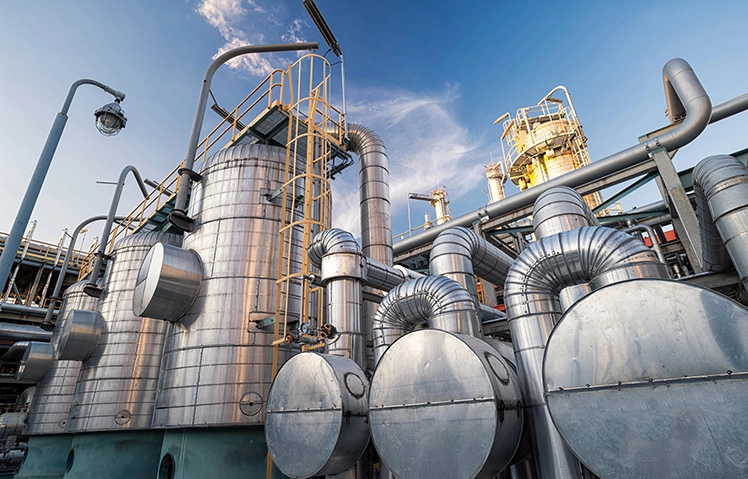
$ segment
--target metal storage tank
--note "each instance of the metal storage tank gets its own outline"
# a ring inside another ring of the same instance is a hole
[[[63,477],[65,470],[66,460],[73,438],[72,434],[65,434],[65,429],[78,375],[81,367],[81,361],[63,360],[55,360],[46,376],[39,382],[32,400],[29,414],[27,418],[24,433],[29,435],[28,451],[21,470],[16,477],[27,478],[43,476],[48,478]],[[52,341],[53,345],[58,338],[58,334],[64,327],[67,316],[72,310],[96,310],[97,298],[89,296],[83,290],[88,280],[82,280],[68,287],[63,295],[63,301],[58,313],[59,320]]]
[[[132,296],[140,265],[150,248],[157,242],[177,245],[182,241],[179,235],[157,232],[135,233],[119,241],[114,247],[104,278],[104,292],[98,304],[98,310],[104,318],[105,326],[98,344],[90,357],[83,362],[65,432],[76,433],[68,458],[66,478],[97,477],[119,478],[132,477],[156,469],[162,433],[150,430],[162,348],[167,324],[158,320],[137,317],[131,312]],[[123,442],[129,445],[124,455],[121,449]]]
[[[156,428],[181,428],[165,434],[162,455],[162,465],[172,478],[216,476],[214,461],[227,457],[220,465],[222,477],[240,474],[256,477],[265,473],[263,465],[266,453],[263,429],[245,427],[264,424],[265,403],[272,378],[273,328],[259,329],[258,323],[275,315],[275,295],[278,266],[278,248],[283,202],[271,194],[283,186],[286,149],[270,145],[250,144],[227,148],[211,156],[200,169],[201,181],[193,185],[189,214],[195,221],[192,231],[185,236],[183,247],[199,254],[203,267],[203,278],[197,297],[188,311],[171,325],[165,345],[153,423]],[[290,291],[289,308],[299,308],[299,291]],[[294,240],[299,257],[290,259],[300,267],[302,242],[300,237]]]

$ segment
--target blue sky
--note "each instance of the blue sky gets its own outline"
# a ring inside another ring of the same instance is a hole
[[[745,25],[748,20],[748,3],[737,1],[629,1],[527,2],[483,1],[460,2],[316,0],[345,53],[349,121],[366,125],[379,133],[389,150],[395,234],[407,230],[407,194],[446,185],[455,217],[486,203],[484,165],[500,155],[499,128],[492,123],[502,113],[534,104],[554,86],[568,87],[586,132],[592,161],[635,144],[639,136],[666,124],[661,68],[673,56],[689,60],[715,105],[748,91],[748,55],[745,49]],[[272,43],[302,40],[323,42],[299,0],[228,0],[108,1],[78,0],[74,2],[4,0],[0,7],[0,231],[8,232],[48,132],[71,83],[80,78],[93,78],[128,93],[123,105],[129,125],[117,136],[105,139],[93,127],[93,111],[111,99],[99,89],[83,86],[75,96],[67,125],[33,217],[39,221],[35,238],[56,243],[63,228],[73,229],[82,219],[107,212],[114,186],[95,183],[114,180],[127,163],[136,166],[144,177],[159,181],[184,157],[202,77],[213,56],[230,45]],[[296,59],[294,54],[247,57],[233,68],[222,66],[213,81],[213,90],[222,106],[232,108],[271,70]],[[716,124],[676,155],[676,167],[686,169],[710,154],[729,153],[748,147],[748,112]],[[358,175],[353,167],[333,183],[335,225],[357,233]],[[127,210],[137,202],[138,190],[129,178],[120,212]],[[421,219],[429,205],[412,203],[414,222]],[[653,187],[635,199],[642,204],[658,199]],[[218,117],[208,110],[205,124],[212,126]],[[89,238],[100,233],[101,225],[92,228]]]

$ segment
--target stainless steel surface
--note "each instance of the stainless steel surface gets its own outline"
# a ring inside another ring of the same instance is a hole
[[[299,354],[288,360],[279,371],[268,396],[265,431],[267,443],[274,462],[283,473],[292,478],[340,474],[351,468],[361,456],[366,448],[369,438],[367,419],[369,381],[359,366],[348,358],[307,352]]]
[[[426,276],[402,284],[391,290],[382,300],[373,319],[372,332],[375,361],[379,363],[382,356],[394,341],[419,325],[427,323],[432,328],[474,336],[479,335],[479,321],[473,298],[464,288],[454,281],[442,276]]]
[[[547,190],[540,195],[534,204],[533,213],[533,220],[534,232],[537,239],[570,230],[586,226],[599,226],[599,222],[591,211],[587,204],[576,191],[571,188],[562,186]]]
[[[703,159],[693,170],[694,187],[697,192],[697,200],[699,205],[700,223],[705,260],[709,251],[710,263],[724,263],[724,255],[718,255],[723,250],[717,241],[721,239],[745,289],[748,290],[748,169],[735,158],[725,155],[720,155]],[[715,238],[713,224],[719,234],[719,238]],[[703,200],[707,201],[708,209],[704,208]]]
[[[388,159],[385,146],[380,137],[373,131],[365,126],[353,123],[348,123],[349,150],[357,154],[359,159],[361,243],[363,255],[388,266],[393,265],[391,206],[389,196],[389,180]],[[369,343],[372,339],[371,325],[377,308],[377,303],[368,300],[363,302],[362,324],[365,342]],[[375,362],[374,353],[371,348],[366,348],[367,370],[373,370]]]
[[[443,276],[455,281],[467,290],[473,299],[476,309],[480,308],[479,304],[474,276],[478,276],[496,285],[502,286],[510,267],[514,260],[505,254],[472,231],[461,227],[455,227],[444,231],[435,239],[429,255],[429,266],[431,275]],[[481,326],[479,322],[470,329],[477,331],[477,335],[481,335]]]
[[[65,432],[82,432],[133,429],[149,429],[153,413],[156,385],[159,374],[159,366],[167,323],[159,320],[135,317],[130,307],[138,271],[142,262],[152,245],[159,242],[179,244],[181,236],[156,232],[134,234],[121,240],[115,245],[103,281],[104,291],[97,308],[104,319],[105,327],[98,345],[91,356],[82,364]]]
[[[662,71],[667,91],[675,92],[686,112],[685,120],[678,126],[669,132],[656,136],[636,145],[594,162],[589,165],[507,198],[456,218],[447,224],[440,225],[396,243],[393,248],[394,254],[400,254],[432,241],[445,229],[455,226],[467,227],[484,218],[495,218],[533,204],[540,194],[549,189],[559,186],[577,187],[617,171],[637,164],[647,159],[651,151],[661,148],[673,151],[689,143],[703,131],[709,121],[712,108],[709,98],[692,69],[685,60],[676,58],[667,62]]]
[[[748,401],[748,309],[712,291],[677,281],[645,279],[611,285],[591,293],[566,313],[554,330],[548,343],[544,366],[545,389],[549,408],[554,422],[571,448],[594,473],[607,479],[636,478],[671,479],[687,477],[748,478]]]
[[[104,322],[101,314],[95,311],[89,311],[76,309],[68,312],[61,327],[56,333],[53,342],[56,360],[65,360],[84,361],[92,354],[101,338]]]
[[[157,243],[149,251],[140,268],[136,281],[132,307],[135,316],[143,316],[156,319],[161,319],[173,322],[183,316],[192,304],[197,296],[202,282],[203,270],[202,263],[197,253],[173,246]]]
[[[30,413],[27,419],[25,433],[31,435],[60,434],[64,432],[75,388],[76,381],[80,370],[81,361],[54,360],[51,368],[37,386],[31,405]],[[54,347],[60,333],[65,327],[65,319],[69,311],[76,310],[95,310],[97,303],[97,299],[87,295],[83,290],[88,280],[82,280],[68,287],[63,295],[63,302],[60,308],[59,319],[56,328],[56,337],[51,341]]]
[[[50,369],[52,365],[54,357],[54,348],[48,343],[44,342],[30,341],[26,347],[16,374],[16,379],[23,382],[36,382],[42,379]]]
[[[358,155],[360,164],[360,200],[362,251],[364,256],[372,258],[387,265],[392,265],[392,239],[391,210],[389,194],[389,180],[388,159],[385,146],[380,137],[373,131],[365,126],[349,122],[348,126],[349,150]]]
[[[347,357],[354,360],[360,367],[365,368],[364,334],[361,315],[362,293],[362,283],[377,289],[388,291],[403,282],[405,276],[400,270],[363,256],[356,241],[350,233],[336,228],[332,228],[321,232],[315,236],[308,249],[309,260],[320,269],[321,280],[326,292],[325,306],[327,322],[335,328],[337,333],[334,337],[325,341],[327,353]]]
[[[538,462],[538,468],[543,478],[567,478],[578,477],[579,465],[563,444],[559,434],[551,424],[543,395],[542,378],[542,364],[544,349],[551,330],[561,315],[559,292],[569,286],[588,283],[593,290],[608,284],[632,278],[667,277],[665,266],[657,260],[655,254],[638,239],[619,231],[603,227],[584,227],[543,238],[527,247],[516,260],[509,272],[505,285],[504,299],[517,360],[518,371],[526,405],[529,409],[530,423],[535,436],[534,456]]]
[[[275,315],[275,296],[278,261],[279,232],[283,205],[280,199],[268,200],[269,195],[282,186],[286,152],[284,148],[254,144],[224,149],[209,158],[201,170],[202,180],[192,187],[189,215],[195,219],[192,232],[184,237],[183,247],[197,253],[203,260],[203,279],[197,299],[179,322],[170,325],[164,348],[153,423],[155,427],[202,427],[226,425],[260,424],[264,422],[266,400],[272,373],[272,329],[258,329],[256,323]],[[289,295],[290,318],[299,315],[300,283]],[[294,235],[294,251],[299,254],[290,258],[296,271],[300,270],[301,238]],[[280,364],[286,360],[287,352],[280,348]]]
[[[397,340],[385,353],[378,365],[372,381],[369,403],[369,418],[373,441],[385,466],[398,477],[412,479],[454,479],[491,478],[508,465],[516,450],[521,435],[523,415],[521,397],[514,369],[490,346],[474,337],[429,329],[412,332]]]
[[[36,341],[49,342],[52,337],[52,333],[35,326],[7,323],[0,323],[0,340],[7,341]]]

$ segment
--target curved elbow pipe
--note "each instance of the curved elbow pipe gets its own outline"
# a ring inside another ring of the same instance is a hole
[[[599,222],[592,212],[587,204],[577,192],[571,188],[563,186],[544,191],[538,198],[534,205],[533,212],[533,218],[534,232],[537,239],[570,230],[588,226],[600,226]]]
[[[731,260],[744,287],[748,290],[748,219],[748,205],[745,200],[748,196],[748,168],[733,157],[726,155],[710,156],[698,163],[693,171],[694,189],[696,193],[705,270],[713,270],[718,271],[729,266]]]
[[[688,63],[682,59],[676,58],[668,62],[663,69],[663,76],[667,80],[666,91],[675,93],[686,114],[683,122],[671,131],[656,136],[636,145],[512,196],[459,217],[444,225],[439,225],[426,231],[400,241],[394,247],[394,253],[399,254],[434,240],[439,233],[452,226],[469,226],[485,217],[495,218],[530,205],[544,192],[552,188],[560,186],[578,187],[615,172],[635,165],[647,159],[651,152],[663,148],[672,151],[689,143],[703,131],[709,122],[712,110],[711,102],[706,92]],[[677,112],[677,107],[672,97],[670,103]]]
[[[578,461],[567,448],[551,421],[544,397],[542,366],[545,347],[552,328],[562,313],[559,297],[560,292],[568,286],[588,283],[593,290],[608,284],[635,278],[667,278],[666,268],[643,242],[627,233],[603,227],[584,227],[539,239],[522,252],[510,270],[505,285],[504,299],[525,401],[529,408],[530,419],[536,434],[536,447],[541,476],[545,478],[558,478],[577,477]]]
[[[477,305],[477,294],[473,276],[475,275],[499,286],[503,285],[514,259],[505,254],[472,231],[462,227],[452,227],[440,233],[434,241],[430,254],[430,273],[434,275],[445,276],[457,282],[473,296]]]
[[[393,264],[392,240],[391,209],[389,194],[389,181],[388,158],[384,143],[376,133],[367,127],[353,123],[348,124],[349,150],[358,155],[360,163],[360,200],[362,251],[364,256],[372,258],[387,265]]]
[[[476,336],[479,334],[475,329],[478,319],[473,300],[469,293],[456,282],[442,276],[426,276],[402,284],[391,290],[383,299],[378,308],[373,320],[372,333],[375,360],[378,363],[385,351],[394,341],[420,324],[427,323],[430,328]]]

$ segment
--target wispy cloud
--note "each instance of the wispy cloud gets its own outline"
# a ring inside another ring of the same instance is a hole
[[[254,0],[202,0],[196,10],[209,24],[217,29],[225,41],[213,58],[239,46],[263,43],[266,37],[279,38],[285,42],[296,42],[303,41],[302,30],[307,27],[307,23],[298,18],[286,23],[278,19],[283,16],[281,6],[277,5],[269,8]],[[278,65],[277,56],[265,54],[243,55],[227,62],[228,67],[259,76],[267,75]],[[263,15],[261,17],[250,15],[254,13]],[[255,21],[254,18],[262,18],[262,22]],[[280,43],[275,40],[269,43]]]
[[[454,104],[460,97],[458,87],[448,85],[442,93],[427,93],[405,91],[375,90],[357,91],[349,97],[356,99],[349,105],[348,114],[349,121],[363,124],[377,132],[387,146],[390,174],[390,196],[393,207],[393,216],[402,214],[407,207],[407,195],[412,192],[427,193],[438,186],[446,186],[452,200],[459,198],[465,192],[481,187],[483,166],[486,162],[487,147],[481,138],[476,138],[459,120],[453,111]],[[333,222],[339,227],[358,235],[360,231],[358,204],[358,186],[353,184],[336,188],[334,199],[334,209]],[[420,223],[420,218],[414,222]]]

